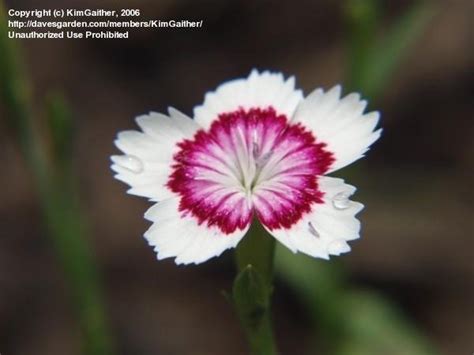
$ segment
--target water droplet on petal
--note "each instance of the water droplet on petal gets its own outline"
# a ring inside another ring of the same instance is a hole
[[[328,253],[335,255],[339,255],[342,253],[348,252],[352,249],[350,247],[344,239],[337,239],[328,244]]]
[[[334,208],[339,209],[337,210],[342,210],[346,209],[350,207],[350,203],[349,196],[346,192],[340,192],[333,197],[332,201]]]
[[[312,222],[308,222],[308,228],[310,233],[317,238],[320,238],[320,235],[319,234],[313,225]]]
[[[113,157],[113,161],[118,165],[136,174],[143,172],[143,165],[142,161],[138,158],[132,155],[123,155],[121,156],[115,156]]]

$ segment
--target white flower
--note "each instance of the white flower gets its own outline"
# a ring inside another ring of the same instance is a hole
[[[145,218],[154,223],[144,235],[154,248],[159,259],[173,257],[178,264],[201,263],[237,245],[246,233],[255,216],[276,239],[294,252],[299,251],[314,257],[324,258],[350,251],[347,241],[359,238],[360,223],[354,216],[363,208],[362,204],[348,200],[356,189],[342,180],[325,175],[341,168],[364,156],[370,145],[380,137],[381,129],[374,131],[379,118],[378,112],[363,113],[367,103],[354,93],[341,98],[341,88],[337,86],[326,92],[319,88],[304,98],[302,92],[294,88],[294,78],[284,79],[282,74],[252,71],[248,78],[229,81],[221,85],[213,92],[207,93],[203,105],[194,108],[194,120],[172,108],[168,109],[168,115],[157,113],[141,116],[136,119],[142,131],[125,131],[118,134],[115,144],[126,155],[112,156],[115,177],[131,186],[128,193],[149,198],[156,203],[146,212]]]

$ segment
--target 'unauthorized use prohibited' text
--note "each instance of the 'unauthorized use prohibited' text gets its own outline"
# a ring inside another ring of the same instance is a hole
[[[61,39],[65,38],[74,39],[128,39],[131,31],[135,29],[146,29],[150,30],[163,29],[200,29],[203,25],[203,20],[192,20],[174,19],[164,20],[144,18],[140,9],[121,9],[117,10],[99,9],[36,9],[30,10],[8,9],[8,37],[19,39]]]

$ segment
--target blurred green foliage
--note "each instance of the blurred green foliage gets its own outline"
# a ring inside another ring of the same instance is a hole
[[[396,306],[374,292],[357,290],[352,289],[345,279],[343,266],[334,259],[330,262],[315,260],[303,255],[295,255],[279,245],[276,255],[275,266],[277,274],[295,290],[300,301],[308,311],[311,320],[324,342],[323,347],[329,355],[377,355],[381,354],[406,355],[433,355],[437,353],[431,344],[411,322],[400,312]],[[378,37],[381,28],[382,6],[383,2],[376,0],[346,0],[343,9],[346,25],[348,54],[347,73],[347,86],[350,91],[358,91],[373,102],[382,94],[407,51],[417,39],[435,11],[433,2],[416,2],[385,31]],[[344,176],[362,175],[360,167],[346,170]]]
[[[36,185],[42,213],[59,260],[71,290],[71,295],[75,302],[79,323],[84,334],[84,353],[94,355],[109,355],[113,353],[108,329],[106,324],[100,284],[95,262],[87,241],[87,226],[85,218],[80,207],[79,194],[71,162],[72,120],[71,112],[63,98],[58,95],[51,96],[47,109],[47,131],[52,147],[48,146],[45,139],[40,135],[34,119],[30,93],[31,89],[23,66],[19,48],[16,43],[7,37],[8,32],[5,8],[0,1],[0,98],[4,101],[7,112],[7,122],[18,139],[19,145]]]
[[[348,0],[344,2],[343,11],[346,22],[346,36],[348,51],[347,76],[348,89],[358,91],[373,101],[377,99],[382,93],[410,48],[419,38],[426,25],[435,13],[435,4],[431,1],[416,1],[386,29],[382,30],[383,1],[378,0]]]
[[[383,354],[392,355],[433,355],[437,353],[428,341],[395,306],[374,292],[352,289],[344,278],[342,266],[334,259],[330,262],[317,260],[302,254],[295,254],[283,247],[279,246],[276,253],[276,272],[296,293],[297,297],[307,310],[310,318],[324,342],[321,346],[327,351],[323,354],[342,355],[378,355]]]
[[[73,123],[73,115],[64,97],[59,93],[52,93],[47,98],[47,116],[50,135],[51,147],[54,165],[59,167],[60,169],[67,170],[70,166],[72,160],[71,158],[73,154],[73,134],[74,130]]]

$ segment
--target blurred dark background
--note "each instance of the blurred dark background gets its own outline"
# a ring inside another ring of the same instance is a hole
[[[74,114],[74,163],[80,184],[82,202],[92,229],[90,240],[102,274],[107,312],[119,354],[245,354],[247,348],[236,318],[220,290],[229,289],[233,278],[232,252],[200,266],[176,267],[171,260],[158,262],[142,236],[149,224],[141,217],[150,204],[143,199],[124,194],[127,187],[111,177],[109,155],[118,153],[112,144],[117,131],[136,128],[133,117],[153,110],[163,112],[171,105],[191,115],[193,106],[202,102],[204,94],[223,81],[248,74],[252,68],[269,69],[296,76],[297,84],[307,93],[318,86],[328,88],[337,83],[344,83],[348,57],[341,1],[139,1],[43,0],[40,8],[140,8],[144,18],[204,20],[202,29],[131,29],[129,40],[22,40],[20,44],[33,89],[33,101],[39,128],[44,112],[40,99],[50,90],[63,92]],[[472,20],[473,6],[469,0],[436,1],[436,12],[414,44],[407,51],[390,82],[372,107],[381,111],[384,135],[348,182],[360,187],[356,199],[364,202],[362,239],[352,243],[353,251],[342,258],[351,285],[378,290],[400,308],[402,313],[444,354],[469,354],[474,351],[473,172],[473,141]],[[80,333],[68,293],[65,278],[46,234],[33,181],[8,124],[0,120],[0,159],[4,164],[0,178],[0,354],[75,355],[80,353]],[[283,354],[301,354],[313,335],[304,310],[288,286],[278,280],[274,302],[276,333]],[[381,31],[414,3],[406,0],[385,2]],[[39,8],[38,1],[9,0],[5,6],[20,9]],[[7,112],[0,101],[0,117]]]

